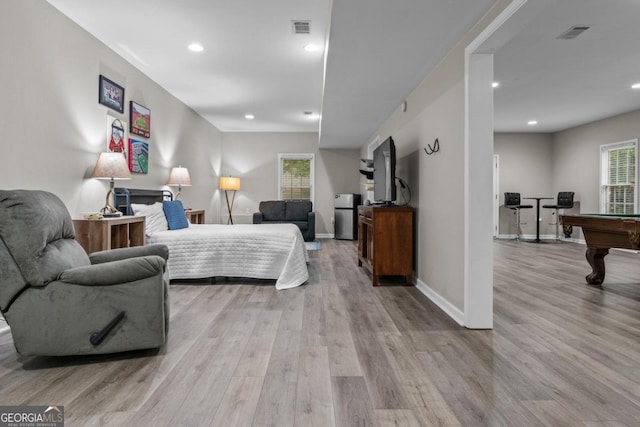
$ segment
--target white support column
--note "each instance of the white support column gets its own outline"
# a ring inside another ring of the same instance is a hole
[[[467,54],[466,59],[466,91],[465,172],[465,304],[464,310],[465,326],[469,328],[488,329],[493,328],[493,157],[493,54]]]

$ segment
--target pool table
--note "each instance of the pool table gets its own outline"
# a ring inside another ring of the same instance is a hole
[[[575,226],[581,227],[587,244],[586,258],[592,268],[592,272],[585,277],[589,284],[598,285],[603,282],[605,275],[604,257],[609,253],[609,248],[619,248],[640,250],[640,215],[600,214],[583,214],[579,215],[562,215],[562,227]]]

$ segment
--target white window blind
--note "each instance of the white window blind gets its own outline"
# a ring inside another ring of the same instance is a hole
[[[601,212],[611,214],[632,214],[637,212],[637,140],[630,140],[601,146]]]
[[[279,154],[279,165],[278,192],[280,200],[295,199],[307,199],[313,201],[314,191],[314,154],[304,153],[296,153],[294,154]]]

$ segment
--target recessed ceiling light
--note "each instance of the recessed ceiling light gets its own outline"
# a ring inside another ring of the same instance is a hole
[[[499,87],[500,83],[498,82],[493,82],[492,85],[493,88],[495,88]]]
[[[304,47],[305,51],[310,52],[316,52],[320,49],[319,48],[317,45],[313,44],[309,44]]]
[[[538,124],[538,121],[536,120],[531,120],[526,124],[533,126]]]
[[[256,117],[252,114],[247,114],[243,117],[246,117],[244,118],[248,120],[252,120]]]
[[[634,89],[640,89],[640,83],[636,83],[632,85],[631,88]]]
[[[194,52],[201,52],[204,50],[203,46],[197,43],[192,43],[188,45],[188,49]]]

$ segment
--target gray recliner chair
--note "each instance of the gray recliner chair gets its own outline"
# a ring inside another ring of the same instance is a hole
[[[22,190],[6,191],[0,190],[0,309],[10,327],[16,349],[21,355],[43,355],[52,356],[113,353],[125,351],[160,347],[166,342],[169,315],[168,278],[165,273],[169,250],[163,245],[152,245],[97,252],[88,256],[76,240],[72,220],[65,206],[58,197],[48,192]]]

